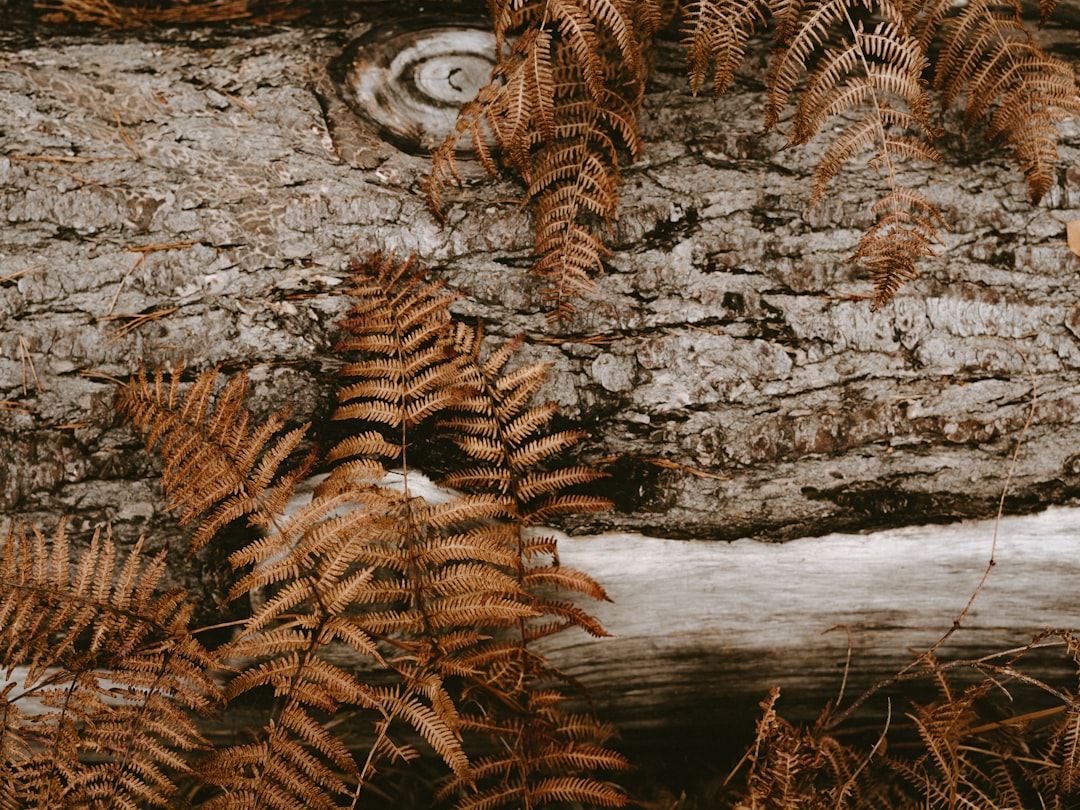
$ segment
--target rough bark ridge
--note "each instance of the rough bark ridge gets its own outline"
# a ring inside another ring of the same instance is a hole
[[[952,224],[946,252],[879,314],[845,294],[869,289],[845,264],[869,215],[872,176],[845,173],[833,196],[806,214],[814,149],[779,152],[782,134],[760,137],[760,62],[746,67],[741,84],[720,99],[689,97],[675,44],[663,44],[645,111],[646,158],[628,171],[609,270],[569,324],[548,328],[528,267],[529,228],[515,203],[516,189],[473,173],[442,227],[426,208],[418,184],[428,162],[386,143],[347,106],[334,61],[368,23],[348,25],[71,36],[37,29],[37,41],[9,39],[0,60],[0,207],[6,220],[0,250],[0,508],[10,515],[73,515],[76,529],[109,518],[124,537],[168,525],[141,452],[112,414],[113,386],[93,375],[128,376],[138,359],[254,366],[256,407],[269,411],[291,401],[298,418],[326,415],[329,370],[324,356],[345,303],[333,294],[349,256],[380,250],[416,251],[464,295],[457,308],[496,335],[527,334],[526,361],[553,361],[547,394],[593,434],[586,456],[607,459],[618,509],[592,524],[707,538],[782,537],[841,528],[989,513],[1002,485],[1007,456],[1028,413],[1034,373],[1039,397],[1009,502],[1017,509],[1066,500],[1080,492],[1080,262],[1065,246],[1064,221],[1080,217],[1080,125],[1068,122],[1059,181],[1036,210],[1025,204],[1022,176],[981,140],[946,136],[947,164],[927,174],[927,191]],[[1075,29],[1048,27],[1040,36],[1056,54],[1079,62]],[[213,593],[216,571],[191,571]]]

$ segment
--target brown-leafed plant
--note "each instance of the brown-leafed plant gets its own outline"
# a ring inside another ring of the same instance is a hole
[[[228,643],[210,652],[187,626],[194,607],[183,592],[155,593],[166,562],[162,553],[146,562],[138,545],[120,567],[111,540],[97,537],[72,572],[64,527],[48,540],[32,528],[15,527],[0,548],[0,655],[7,681],[0,693],[0,807],[81,807],[328,808],[362,806],[363,791],[386,763],[414,759],[420,737],[451,769],[437,801],[460,808],[622,806],[627,797],[599,775],[626,767],[625,759],[605,746],[612,733],[581,705],[582,688],[535,649],[535,640],[572,626],[600,636],[605,631],[572,597],[607,598],[587,574],[559,565],[555,539],[531,528],[554,514],[605,508],[606,501],[573,490],[598,478],[591,469],[552,463],[581,434],[548,429],[554,408],[530,404],[547,370],[537,365],[507,370],[514,343],[484,356],[477,333],[453,323],[447,309],[453,298],[425,282],[412,263],[376,258],[355,268],[348,294],[354,299],[338,350],[346,360],[334,418],[346,424],[345,436],[322,452],[297,453],[309,426],[288,429],[286,410],[255,426],[243,402],[247,378],[239,373],[222,386],[214,369],[184,386],[181,373],[139,373],[119,390],[118,407],[162,458],[162,486],[183,522],[196,525],[192,548],[219,541],[222,528],[241,520],[259,531],[229,556],[237,578],[226,601],[249,600],[253,609]],[[412,492],[409,453],[430,426],[459,446],[464,463],[446,482],[461,491],[444,502],[429,502]],[[262,723],[223,745],[211,746],[194,717],[236,706],[265,707]],[[320,463],[328,468],[309,501],[289,511],[296,484]],[[384,485],[388,464],[401,472],[401,488]],[[340,665],[342,649],[353,666]]]
[[[771,58],[765,74],[764,130],[775,130],[793,100],[795,113],[787,129],[788,147],[805,144],[826,129],[834,133],[815,171],[809,201],[814,206],[843,165],[864,154],[882,179],[883,193],[871,209],[875,219],[852,257],[874,281],[873,307],[884,305],[901,285],[918,275],[917,260],[935,254],[945,222],[930,196],[903,179],[907,161],[936,162],[939,127],[932,112],[931,88],[939,92],[942,112],[960,102],[966,128],[984,126],[987,137],[1007,145],[1026,177],[1030,199],[1036,204],[1055,182],[1057,121],[1080,111],[1080,90],[1071,66],[1046,54],[1033,40],[1022,20],[1019,0],[812,0],[487,0],[499,47],[493,78],[461,112],[456,131],[436,151],[427,184],[429,199],[438,211],[458,176],[454,152],[462,139],[470,142],[486,169],[520,176],[536,214],[535,272],[545,278],[552,318],[570,315],[575,297],[594,288],[590,273],[601,268],[606,252],[601,233],[616,217],[620,166],[644,152],[637,124],[657,30],[679,16],[691,90],[698,93],[711,73],[717,94],[730,88],[752,36],[765,33],[772,37]],[[1043,22],[1054,12],[1055,0],[1040,3]]]
[[[883,722],[884,729],[872,745],[862,743],[843,727],[852,715],[852,707],[827,706],[813,726],[797,726],[784,719],[778,711],[778,688],[765,700],[752,744],[739,768],[743,782],[731,804],[755,810],[792,810],[830,807],[838,810],[898,808],[926,808],[934,810],[1015,810],[1020,807],[1063,810],[1080,806],[1080,706],[1075,691],[1062,691],[1026,673],[1025,661],[1035,650],[1061,650],[1074,670],[1080,663],[1080,644],[1072,631],[1045,631],[1025,647],[972,660],[943,661],[931,655],[920,656],[920,665],[871,689],[875,694],[884,686],[928,678],[935,685],[936,699],[924,703],[897,695]],[[1044,703],[1049,696],[1051,705],[1035,710],[1016,708]]]

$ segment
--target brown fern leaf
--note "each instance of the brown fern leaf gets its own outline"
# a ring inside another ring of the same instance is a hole
[[[776,708],[781,691],[775,686],[760,704],[762,713],[757,723],[755,738],[743,760],[746,764],[746,796],[741,806],[760,808],[867,808],[908,806],[897,802],[892,788],[871,766],[877,746],[868,751],[842,743],[826,731],[831,717],[831,706],[827,706],[813,726],[809,728],[795,726],[779,715]]]
[[[775,686],[761,704],[762,714],[757,722],[755,738],[747,758],[750,768],[747,774],[747,795],[752,807],[800,807],[804,803],[797,798],[801,791],[798,783],[804,772],[812,768],[814,760],[812,749],[805,746],[805,741],[800,733],[777,713],[775,706],[781,691]]]
[[[529,172],[531,139],[530,129],[535,129],[546,141],[554,138],[553,90],[555,83],[551,62],[552,32],[544,27],[525,30],[496,68],[493,82],[480,89],[476,98],[460,109],[454,133],[434,150],[431,172],[421,181],[430,205],[440,218],[445,204],[445,192],[451,185],[460,185],[461,179],[455,162],[459,142],[467,138],[482,167],[492,175],[499,174],[499,163],[492,154],[491,140],[500,151],[500,159],[506,167],[520,174]]]
[[[1080,710],[1070,707],[1058,730],[1056,742],[1059,750],[1059,765],[1056,788],[1058,795],[1063,798],[1074,797],[1080,790]]]
[[[557,410],[551,405],[531,405],[531,399],[543,383],[550,366],[542,363],[523,366],[508,372],[503,371],[524,340],[520,337],[483,359],[480,354],[481,335],[466,327],[458,327],[455,339],[462,353],[470,357],[476,373],[470,384],[475,393],[457,404],[457,412],[439,423],[452,431],[451,437],[466,454],[480,464],[449,475],[443,481],[448,486],[511,495],[515,506],[514,517],[528,525],[536,510],[550,505],[552,496],[569,487],[591,483],[604,477],[603,473],[585,467],[575,467],[552,471],[539,471],[538,467],[586,436],[580,431],[547,432],[547,427]],[[603,499],[580,502],[588,511],[609,508],[611,503]]]
[[[466,137],[473,143],[481,162],[490,172],[495,170],[494,150],[505,168],[520,175],[537,212],[535,272],[550,281],[543,293],[552,318],[568,318],[573,312],[572,300],[592,290],[590,273],[601,268],[605,249],[596,227],[610,224],[616,214],[620,148],[628,151],[635,160],[643,150],[636,124],[649,63],[645,54],[652,35],[670,9],[655,2],[638,3],[627,0],[542,0],[527,3],[493,0],[489,4],[499,45],[499,61],[490,84],[479,91],[476,100],[462,109],[456,130],[434,153],[432,171],[424,182],[430,204],[441,207],[447,186],[458,178],[454,157],[457,142]]]
[[[1045,24],[1053,14],[1056,9],[1058,4],[1058,0],[1040,0],[1039,4],[1040,16],[1040,24]]]
[[[432,505],[409,495],[406,466],[402,493],[370,492],[364,502],[382,516],[366,525],[357,550],[341,556],[372,566],[373,575],[363,586],[365,609],[356,614],[357,624],[397,649],[386,656],[387,664],[402,676],[405,695],[424,695],[424,703],[409,699],[408,705],[425,708],[445,728],[469,729],[443,683],[451,674],[482,688],[498,704],[519,702],[521,673],[529,660],[522,647],[499,637],[539,617],[542,611],[521,580],[520,529],[514,502],[502,491],[481,491]],[[350,409],[344,416],[359,421],[362,435],[376,421],[385,420],[398,428],[399,453],[387,453],[374,445],[366,450],[403,462],[411,431],[429,413],[438,413],[449,402],[458,411],[463,401],[483,400],[475,358],[456,349],[428,351],[445,336],[452,339],[443,298],[411,277],[400,274],[377,282],[387,299],[402,299],[399,286],[422,291],[407,299],[421,312],[423,324],[439,323],[429,331],[415,330],[410,309],[377,305],[356,308],[344,324],[350,335],[340,347],[383,362],[394,357],[399,366],[422,370],[426,361],[413,362],[413,353],[445,359],[445,366],[423,378],[431,385],[422,392],[436,405],[420,408],[416,420],[408,412],[400,392],[394,401],[385,390],[351,385],[341,407]],[[505,415],[511,422],[526,405],[521,395],[538,384],[533,375],[517,374],[504,387],[513,406]],[[296,614],[296,589],[286,583],[290,562],[271,563],[283,572],[282,591],[266,607]],[[565,624],[596,625],[574,606],[553,603],[549,612]],[[517,425],[525,457],[549,455],[556,448],[531,447],[532,431]],[[531,482],[535,499],[546,498],[564,482],[537,476]],[[563,583],[553,574],[545,578],[538,570],[533,586],[551,588]],[[455,784],[472,784],[472,771],[456,767]],[[443,734],[428,737],[448,750],[458,740]],[[312,558],[302,543],[290,556]],[[385,416],[391,412],[402,414],[391,423]],[[377,299],[365,291],[362,302]],[[566,572],[567,581],[576,581],[572,572]],[[412,340],[412,334],[423,334],[423,340]]]
[[[11,680],[0,691],[0,809],[5,810],[19,810],[22,801],[16,798],[20,789],[17,774],[24,770],[32,760],[34,750],[21,732],[24,715],[12,698],[18,684]]]
[[[168,807],[177,792],[179,779],[188,775],[187,753],[207,745],[193,723],[192,713],[206,714],[220,702],[221,694],[207,674],[214,660],[187,630],[193,607],[181,590],[155,594],[164,568],[163,553],[144,564],[140,542],[118,570],[113,540],[98,530],[70,576],[67,535],[63,523],[49,541],[35,527],[13,526],[0,548],[0,657],[9,683],[0,696],[0,714],[5,718],[0,733],[0,778],[25,807]]]
[[[542,364],[504,371],[521,339],[482,357],[480,334],[459,326],[455,339],[463,355],[472,359],[472,394],[457,403],[456,413],[439,422],[474,465],[447,478],[445,483],[502,500],[507,509],[507,541],[514,552],[512,571],[534,614],[518,618],[515,634],[493,634],[491,640],[461,651],[456,658],[474,673],[466,693],[480,711],[462,713],[462,730],[492,736],[503,753],[475,762],[468,781],[458,776],[443,789],[442,796],[458,795],[458,808],[541,807],[560,802],[578,802],[586,806],[623,806],[626,796],[595,776],[599,771],[625,769],[625,759],[605,747],[610,731],[591,716],[568,713],[563,706],[578,685],[528,647],[535,640],[574,626],[598,636],[607,634],[593,616],[559,595],[570,593],[606,600],[605,591],[586,574],[558,565],[555,538],[526,536],[526,527],[562,510],[581,512],[608,506],[601,498],[568,494],[567,489],[595,481],[599,474],[584,467],[550,468],[550,459],[582,438],[576,431],[548,433],[547,428],[555,410],[549,406],[532,406],[530,400],[542,383],[548,367]]]
[[[934,242],[939,240],[937,227],[946,227],[939,212],[922,194],[912,189],[897,187],[873,206],[872,211],[878,216],[877,223],[862,237],[858,249],[852,258],[868,270],[875,287],[872,309],[876,310],[888,302],[900,286],[919,275],[916,265],[917,259],[935,255]]]
[[[455,297],[439,293],[443,285],[426,283],[422,273],[416,272],[415,259],[396,261],[391,257],[378,256],[352,267],[351,283],[346,291],[355,303],[341,324],[346,334],[335,349],[350,356],[340,375],[351,380],[338,391],[339,405],[331,418],[338,420],[358,420],[367,429],[354,432],[330,451],[329,460],[360,458],[376,461],[384,459],[404,464],[406,448],[401,436],[459,396],[460,364],[451,339],[449,307]]]
[[[1070,65],[1043,52],[1024,27],[1018,1],[974,0],[949,17],[937,3],[924,11],[918,23],[924,42],[940,35],[944,45],[935,65],[935,85],[943,91],[946,106],[965,96],[965,124],[970,128],[988,117],[987,137],[1007,143],[1025,176],[1031,201],[1036,204],[1052,186],[1059,157],[1056,142],[1059,137],[1056,122],[1080,113],[1080,87]],[[1053,6],[1041,9],[1046,15]]]
[[[454,345],[448,307],[453,297],[440,294],[440,285],[425,284],[411,261],[397,264],[377,258],[356,268],[350,294],[359,301],[342,323],[347,335],[337,347],[349,357],[343,375],[361,379],[342,388],[334,418],[358,421],[362,427],[330,453],[332,458],[348,454],[369,461],[388,459],[404,464],[402,498],[379,495],[383,518],[368,532],[367,545],[380,549],[378,573],[379,607],[366,617],[374,632],[420,640],[401,661],[424,672],[444,664],[443,640],[449,637],[478,636],[475,627],[511,626],[534,611],[521,597],[517,582],[505,575],[497,549],[506,544],[505,531],[498,519],[507,517],[505,498],[482,495],[457,498],[446,504],[430,505],[409,496],[407,454],[412,429],[432,415],[443,412],[470,393],[468,359]],[[380,421],[394,429],[376,441],[367,438]]]
[[[304,437],[308,424],[279,435],[290,414],[286,407],[252,430],[250,413],[243,404],[247,386],[246,374],[237,374],[224,386],[211,410],[217,370],[201,373],[181,400],[180,391],[182,370],[175,371],[167,383],[160,367],[151,381],[141,366],[135,377],[119,389],[116,408],[142,432],[148,451],[160,444],[159,452],[163,460],[162,485],[170,499],[170,507],[183,509],[179,522],[186,525],[213,509],[210,515],[203,518],[191,542],[193,551],[203,547],[223,526],[246,515],[253,525],[268,527],[292,495],[296,482],[306,475],[313,460],[309,458],[283,474],[279,469]]]
[[[415,660],[417,656],[430,655],[434,667],[443,654],[442,644],[444,636],[483,635],[482,628],[514,626],[518,620],[533,615],[535,610],[520,597],[517,581],[489,563],[475,561],[471,552],[473,543],[481,547],[481,554],[502,532],[498,527],[470,529],[460,524],[439,525],[442,521],[433,519],[433,508],[418,499],[402,499],[397,508],[387,511],[388,519],[373,540],[401,552],[394,559],[387,556],[376,591],[383,608],[364,617],[373,632],[385,635],[400,634],[409,644],[406,660]],[[505,514],[505,507],[486,498],[470,503],[463,501],[455,504],[463,520],[474,521],[479,514],[491,514],[490,504]],[[449,559],[449,547],[429,541],[437,532],[463,550],[462,556]]]
[[[993,773],[984,770],[970,749],[970,739],[978,718],[975,706],[995,684],[989,681],[969,686],[961,690],[955,689],[932,658],[928,663],[929,674],[934,678],[940,697],[938,701],[925,706],[916,705],[910,714],[925,750],[922,756],[898,770],[911,780],[919,795],[932,805],[981,807],[994,808],[1001,806],[995,798],[999,793]]]
[[[828,185],[845,163],[867,150],[874,150],[869,162],[883,174],[889,191],[872,209],[879,219],[864,236],[853,259],[868,269],[875,286],[874,309],[884,305],[904,282],[918,276],[916,264],[923,257],[935,255],[934,244],[939,241],[938,226],[945,226],[940,214],[923,194],[900,185],[900,162],[909,159],[937,162],[941,157],[928,141],[933,130],[929,120],[927,95],[921,78],[927,62],[922,44],[910,33],[903,12],[889,1],[858,3],[886,18],[869,31],[855,21],[853,4],[845,0],[829,0],[806,7],[787,40],[778,42],[776,57],[770,69],[766,127],[774,126],[812,57],[816,61],[799,99],[789,138],[789,145],[803,144],[816,135],[827,121],[856,109],[864,110],[862,117],[848,124],[826,150],[814,173],[811,206],[822,200]],[[820,43],[838,40],[835,44],[822,49]]]
[[[264,658],[263,663],[249,668],[230,683],[229,696],[269,685],[304,712],[333,713],[346,706],[376,709],[377,740],[362,768],[347,759],[327,763],[353,777],[358,789],[372,777],[380,757],[412,757],[412,748],[392,743],[387,732],[394,721],[404,722],[422,735],[459,776],[468,773],[458,734],[457,706],[442,684],[445,674],[468,676],[472,670],[454,663],[453,653],[478,641],[480,633],[494,626],[511,626],[535,611],[519,597],[518,583],[504,573],[512,559],[505,534],[496,521],[507,509],[500,499],[473,496],[431,506],[404,493],[332,476],[301,511],[281,523],[281,536],[257,541],[233,557],[234,565],[256,564],[236,586],[233,597],[260,586],[278,588],[248,622],[243,634],[229,647],[232,656]],[[341,791],[342,784],[304,782],[286,730],[265,741],[273,749],[241,747],[212,762],[210,776],[228,787],[222,806],[250,794],[253,807],[275,792],[294,790],[297,802],[318,791]],[[371,689],[320,657],[321,650],[332,643],[343,643],[396,673],[403,682],[397,689]],[[249,785],[232,782],[228,775],[244,764],[254,772],[264,773],[268,755],[274,771],[292,773],[288,785],[261,779]],[[281,728],[285,721],[279,717],[269,729]]]
[[[202,806],[209,809],[250,810],[257,808],[313,808],[328,810],[341,806],[332,797],[347,795],[347,787],[338,775],[323,763],[322,757],[331,757],[349,772],[357,770],[348,752],[324,738],[322,725],[293,703],[289,703],[277,722],[268,727],[266,737],[257,743],[232,746],[218,750],[203,763],[201,776],[209,784],[219,784],[226,789],[224,793],[205,802]],[[312,754],[312,750],[320,750],[321,758]]]
[[[767,93],[764,126],[766,132],[777,125],[790,98],[804,74],[808,71],[811,58],[821,50],[823,43],[828,43],[837,33],[846,31],[850,17],[849,5],[843,0],[826,0],[804,6],[792,3],[787,19],[783,18],[774,36],[773,57],[766,74]]]
[[[881,130],[899,128],[908,129],[926,136],[930,130],[927,95],[920,78],[927,62],[916,40],[906,35],[895,21],[880,22],[872,31],[864,31],[860,25],[852,28],[850,42],[827,50],[809,76],[799,102],[789,144],[804,143],[814,136],[827,120],[861,104],[879,102],[880,109],[874,112],[874,123]],[[893,99],[902,100],[911,113],[897,113],[887,102]],[[924,151],[920,156],[930,160],[940,160],[933,151]]]
[[[598,96],[605,84],[604,72],[608,61],[601,52],[601,45],[612,44],[618,61],[624,62],[628,70],[636,70],[640,65],[642,49],[635,23],[653,25],[657,20],[655,15],[633,15],[627,0],[534,0],[528,3],[517,0],[489,0],[497,38],[505,44],[508,34],[530,30],[546,30],[558,35],[558,39],[568,47],[587,85]]]
[[[502,373],[520,339],[481,361],[479,336],[459,327],[457,339],[463,352],[471,351],[478,377],[473,384],[478,393],[458,404],[459,413],[441,424],[452,431],[452,439],[477,465],[446,476],[445,485],[509,497],[517,534],[532,525],[540,525],[557,516],[602,510],[611,507],[607,499],[567,492],[571,488],[589,485],[604,475],[588,467],[576,466],[544,470],[538,469],[559,453],[577,443],[585,435],[577,431],[546,432],[555,411],[551,406],[532,406],[529,400],[543,382],[549,366],[542,364],[526,366],[507,373]],[[529,593],[539,593],[545,585],[602,600],[608,598],[601,587],[584,573],[559,566],[554,538],[531,538],[529,543],[522,536],[516,540],[519,580]],[[531,627],[544,627],[542,636],[572,625],[598,636],[607,634],[590,615],[570,604],[549,598],[536,600],[537,622],[522,625],[522,631],[532,637],[539,637]],[[548,556],[551,563],[537,564],[533,560]]]
[[[463,725],[504,742],[498,752],[475,762],[469,780],[458,778],[449,781],[438,793],[439,800],[457,796],[456,810],[491,810],[502,807],[557,807],[575,803],[584,807],[621,807],[629,803],[625,794],[608,782],[597,779],[593,774],[626,770],[629,766],[624,757],[604,747],[613,734],[612,729],[589,715],[567,713],[564,708],[565,695],[557,689],[540,689],[535,682],[525,693],[521,710],[506,720],[494,720],[491,713],[463,716]]]
[[[262,495],[299,434],[280,440],[255,464],[263,446],[284,419],[283,413],[249,437],[241,383],[227,385],[213,414],[208,404],[213,378],[204,374],[181,405],[160,380],[151,390],[161,415],[148,429],[153,445],[160,437],[168,473],[185,482],[188,459],[172,448],[182,444],[186,454],[205,454],[232,486],[244,486],[249,478],[265,534],[230,556],[236,569],[246,569],[230,593],[230,599],[258,595],[256,609],[224,654],[249,665],[229,682],[225,695],[231,700],[255,690],[271,690],[278,699],[258,740],[217,750],[200,765],[201,779],[218,791],[208,807],[331,807],[359,791],[383,755],[408,756],[412,750],[389,740],[390,725],[401,721],[426,738],[457,774],[468,766],[456,733],[457,714],[425,652],[428,638],[497,614],[508,624],[532,610],[514,597],[518,584],[506,576],[479,576],[472,554],[424,567],[422,542],[435,533],[463,535],[445,509],[427,514],[421,501],[379,486],[385,457],[404,464],[411,430],[454,397],[458,384],[446,307],[451,299],[413,273],[411,263],[378,258],[357,269],[350,289],[355,303],[343,323],[346,331],[339,350],[350,353],[335,418],[360,424],[327,457],[338,464],[306,505],[287,518],[279,514],[283,500]],[[341,741],[324,730],[326,719],[344,709],[369,717],[377,739],[361,766]],[[326,658],[331,645],[342,645],[394,672],[402,686],[388,690],[372,688]],[[478,521],[492,511],[488,503],[463,510],[462,520]],[[226,436],[224,453],[198,428],[212,424],[211,437]],[[219,492],[205,485],[200,506],[220,498]],[[222,515],[221,508],[208,521],[212,530]],[[478,607],[491,596],[486,613]]]
[[[573,61],[560,60],[557,52],[555,66],[557,80],[554,90],[554,137],[548,140],[532,135],[531,163],[521,174],[528,184],[527,197],[536,201],[536,255],[532,271],[550,283],[541,292],[548,306],[549,319],[568,319],[574,313],[573,301],[593,291],[592,273],[603,270],[602,259],[609,253],[597,232],[599,227],[608,227],[617,216],[617,188],[619,181],[619,145],[629,149],[632,159],[636,159],[644,149],[637,131],[637,117],[641,96],[627,97],[625,92],[605,86],[598,91],[591,89]],[[625,83],[611,66],[609,84]]]
[[[264,450],[284,419],[251,431],[240,381],[228,384],[212,409],[213,375],[201,375],[183,400],[176,380],[137,381],[123,401],[147,435],[148,446],[161,446],[171,487],[182,492],[193,519],[221,500],[221,493],[192,470],[190,458],[203,452],[241,487],[265,533],[231,555],[230,562],[241,573],[229,599],[260,594],[250,618],[221,654],[237,668],[224,693],[229,701],[262,690],[275,698],[264,728],[247,741],[216,750],[198,763],[197,774],[213,794],[203,806],[210,808],[335,807],[356,799],[385,758],[414,758],[415,748],[391,739],[392,727],[400,722],[422,736],[447,763],[462,790],[473,783],[460,735],[479,728],[479,713],[459,711],[461,699],[446,683],[461,681],[471,706],[510,711],[511,720],[492,720],[501,733],[537,739],[521,767],[527,794],[538,804],[575,800],[608,803],[616,793],[588,774],[592,769],[624,766],[623,758],[603,748],[604,731],[561,708],[574,682],[525,645],[533,639],[570,625],[603,635],[600,624],[570,601],[549,595],[568,591],[605,599],[604,591],[584,574],[557,566],[554,539],[526,536],[526,522],[573,509],[601,507],[600,499],[567,491],[597,477],[585,468],[552,468],[550,458],[580,438],[576,431],[545,433],[553,409],[528,404],[544,377],[535,367],[502,373],[513,347],[479,361],[479,337],[460,330],[457,343],[445,295],[414,272],[413,263],[377,258],[356,268],[350,288],[355,304],[343,322],[344,383],[334,417],[350,430],[326,455],[333,468],[304,505],[288,516],[277,514],[279,501],[267,494],[292,446],[284,439]],[[420,426],[444,418],[495,472],[476,467],[479,487],[444,503],[427,503],[410,492],[408,451]],[[344,710],[370,720],[375,739],[361,763],[327,722]],[[328,651],[341,644],[373,662],[395,680],[390,687],[371,686],[331,661]],[[403,468],[401,490],[381,485],[387,459]],[[89,567],[75,577],[89,588],[102,588]],[[22,762],[24,747],[13,737],[11,762]],[[125,567],[120,582],[137,581]],[[204,520],[219,522],[221,506]]]
[[[215,752],[202,766],[203,779],[221,791],[208,807],[249,808],[272,806],[338,807],[338,800],[357,794],[374,773],[378,758],[388,755],[412,757],[411,747],[394,745],[387,736],[390,725],[399,719],[423,735],[456,772],[464,772],[467,764],[455,731],[456,715],[423,704],[410,683],[402,689],[374,688],[325,658],[331,645],[343,644],[382,667],[391,666],[378,646],[383,633],[413,629],[387,620],[383,605],[401,594],[376,577],[387,565],[381,535],[392,533],[395,518],[391,507],[406,500],[405,495],[339,479],[319,490],[311,502],[277,525],[278,533],[256,541],[232,556],[234,566],[254,565],[229,594],[234,599],[257,588],[275,588],[225,651],[231,658],[250,662],[228,685],[226,693],[230,700],[257,689],[271,689],[279,702],[257,743],[235,745]],[[370,717],[377,739],[362,766],[343,742],[325,727],[326,719],[344,709]]]
[[[538,256],[532,270],[549,284],[541,292],[547,304],[549,319],[569,319],[575,310],[573,301],[596,290],[590,274],[603,270],[602,260],[609,252],[602,240],[583,219],[589,214],[610,222],[616,211],[617,162],[603,131],[595,128],[591,120],[587,125],[598,139],[585,137],[578,141],[546,150],[544,160],[538,162],[530,191],[537,194],[536,249]],[[594,151],[593,145],[599,145],[604,151]]]
[[[908,158],[930,160],[940,160],[938,153],[924,142],[909,136],[892,134],[880,126],[879,120],[865,119],[848,126],[840,137],[829,146],[815,170],[811,195],[811,206],[824,199],[828,185],[844,163],[869,147],[877,145],[878,151],[871,162],[891,168],[895,158]],[[907,114],[893,109],[883,109],[881,119],[888,127],[894,122],[901,126],[908,124],[913,119]],[[895,185],[893,190],[903,194],[902,187]]]
[[[712,69],[714,90],[718,96],[729,88],[743,59],[747,42],[758,27],[765,25],[767,4],[756,0],[694,0],[685,8],[683,26],[683,45],[691,89],[696,96]]]
[[[346,355],[345,381],[334,417],[348,424],[351,435],[337,444],[328,457],[349,460],[334,469],[301,514],[281,523],[279,534],[256,542],[233,557],[234,564],[256,566],[238,584],[235,595],[257,588],[275,589],[250,621],[245,636],[234,647],[236,655],[272,654],[265,663],[238,677],[235,688],[242,691],[269,684],[281,693],[286,675],[312,667],[303,655],[335,637],[373,654],[401,678],[399,698],[379,692],[379,740],[361,771],[360,784],[369,776],[380,753],[399,755],[408,749],[390,743],[384,729],[398,717],[426,736],[463,780],[469,777],[456,733],[460,722],[456,702],[443,683],[447,677],[481,678],[484,659],[503,659],[515,652],[496,652],[490,638],[540,614],[518,579],[517,530],[512,504],[504,494],[481,492],[431,504],[410,494],[407,450],[420,423],[474,395],[473,359],[456,350],[447,308],[452,299],[414,273],[412,262],[397,263],[376,259],[356,268],[350,291],[357,302],[342,324],[346,334],[337,347]],[[402,465],[402,492],[376,486],[384,459]],[[327,712],[339,698],[307,686],[296,691],[297,700],[324,699],[312,707]],[[519,386],[529,387],[531,380],[521,377]]]

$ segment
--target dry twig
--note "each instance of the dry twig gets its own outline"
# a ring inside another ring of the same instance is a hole
[[[114,315],[104,317],[100,320],[127,320],[123,324],[105,333],[111,342],[117,340],[149,322],[170,314],[178,310],[180,306],[174,306],[146,313]]]

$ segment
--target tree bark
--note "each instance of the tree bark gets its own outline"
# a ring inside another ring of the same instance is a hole
[[[112,385],[93,375],[128,376],[138,361],[256,366],[258,408],[292,403],[298,419],[325,413],[335,318],[347,303],[334,293],[348,259],[378,250],[416,253],[461,295],[460,314],[482,320],[491,336],[527,334],[526,357],[555,363],[545,394],[592,433],[585,455],[609,464],[616,510],[591,523],[688,538],[786,537],[837,529],[988,514],[1004,485],[1006,461],[1039,394],[1010,491],[1010,509],[1029,509],[1073,497],[1080,486],[1077,368],[1080,363],[1077,259],[1064,243],[1064,221],[1080,215],[1077,123],[1065,121],[1060,180],[1037,209],[1025,203],[1020,174],[978,136],[945,136],[947,163],[918,174],[950,223],[946,250],[881,313],[847,295],[868,290],[847,262],[879,190],[872,171],[845,172],[826,201],[807,213],[807,180],[822,147],[781,151],[782,134],[759,135],[761,48],[748,60],[742,84],[720,99],[688,95],[675,45],[663,42],[642,122],[649,152],[627,171],[607,272],[569,324],[547,325],[529,273],[530,227],[515,201],[521,190],[471,171],[443,226],[428,209],[418,186],[428,162],[392,147],[349,108],[336,59],[368,23],[348,27],[57,36],[9,48],[0,77],[6,115],[0,172],[6,227],[0,263],[0,395],[7,403],[0,435],[0,506],[11,513],[68,512],[78,520],[144,521],[161,509],[144,486],[145,464],[111,414]],[[1047,28],[1043,39],[1075,60],[1075,31]],[[135,478],[137,496],[117,499],[116,481]]]

